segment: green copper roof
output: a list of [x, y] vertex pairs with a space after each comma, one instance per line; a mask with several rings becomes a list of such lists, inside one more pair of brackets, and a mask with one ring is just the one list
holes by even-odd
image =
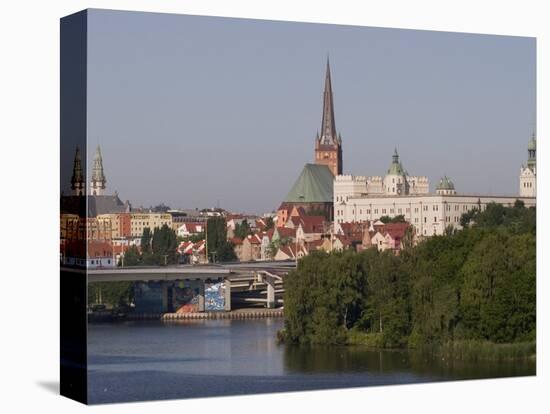
[[333, 184], [334, 176], [328, 167], [324, 165], [306, 164], [303, 169], [299, 177], [286, 197], [284, 202], [333, 202]]
[[436, 188], [438, 190], [453, 190], [455, 189], [454, 184], [447, 176], [443, 176], [445, 177], [441, 178]]
[[392, 157], [392, 163], [389, 168], [387, 174], [390, 175], [399, 175], [401, 176], [406, 175], [406, 171], [404, 169], [400, 161], [399, 160], [399, 156], [397, 152], [397, 149], [394, 150], [394, 154]]

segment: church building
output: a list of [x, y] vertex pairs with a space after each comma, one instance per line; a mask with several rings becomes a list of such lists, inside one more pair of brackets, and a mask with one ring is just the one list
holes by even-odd
[[323, 97], [323, 108], [321, 128], [321, 133], [317, 133], [315, 140], [315, 159], [313, 164], [309, 163], [305, 165], [298, 178], [280, 206], [277, 213], [277, 226], [284, 226], [293, 207], [301, 208], [309, 214], [323, 215], [329, 220], [333, 220], [333, 187], [334, 177], [343, 173], [342, 137], [336, 132], [330, 65], [327, 58], [324, 92]]
[[128, 201], [122, 202], [115, 191], [114, 195], [105, 194], [107, 180], [106, 179], [103, 167], [103, 160], [100, 148], [98, 144], [93, 161], [92, 171], [89, 186], [86, 186], [85, 177], [82, 167], [82, 162], [80, 148], [76, 148], [71, 179], [71, 196], [62, 195], [61, 200], [61, 214], [75, 214], [81, 217], [94, 218], [100, 215], [110, 213], [118, 213], [129, 212], [131, 207]]

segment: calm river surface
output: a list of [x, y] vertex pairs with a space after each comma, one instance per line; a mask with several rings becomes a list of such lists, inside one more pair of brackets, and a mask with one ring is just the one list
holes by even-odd
[[257, 320], [215, 320], [160, 322], [133, 322], [88, 324], [88, 383], [90, 404], [101, 403], [246, 394], [415, 383], [435, 381], [535, 375], [535, 362], [477, 363], [473, 364], [428, 359], [406, 351], [374, 351], [356, 347], [318, 347], [312, 348], [276, 345], [275, 340], [276, 331], [282, 327], [283, 319], [261, 319]]

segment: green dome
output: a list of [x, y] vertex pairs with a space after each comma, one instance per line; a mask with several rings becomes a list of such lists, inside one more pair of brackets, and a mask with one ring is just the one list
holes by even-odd
[[445, 177], [441, 178], [438, 184], [436, 189], [439, 190], [455, 190], [454, 184], [447, 176], [443, 176]]

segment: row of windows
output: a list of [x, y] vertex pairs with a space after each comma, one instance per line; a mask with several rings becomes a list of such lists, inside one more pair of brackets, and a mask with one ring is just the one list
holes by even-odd
[[530, 182], [524, 182], [523, 185], [524, 188], [532, 188], [533, 186], [532, 184], [534, 183]]

